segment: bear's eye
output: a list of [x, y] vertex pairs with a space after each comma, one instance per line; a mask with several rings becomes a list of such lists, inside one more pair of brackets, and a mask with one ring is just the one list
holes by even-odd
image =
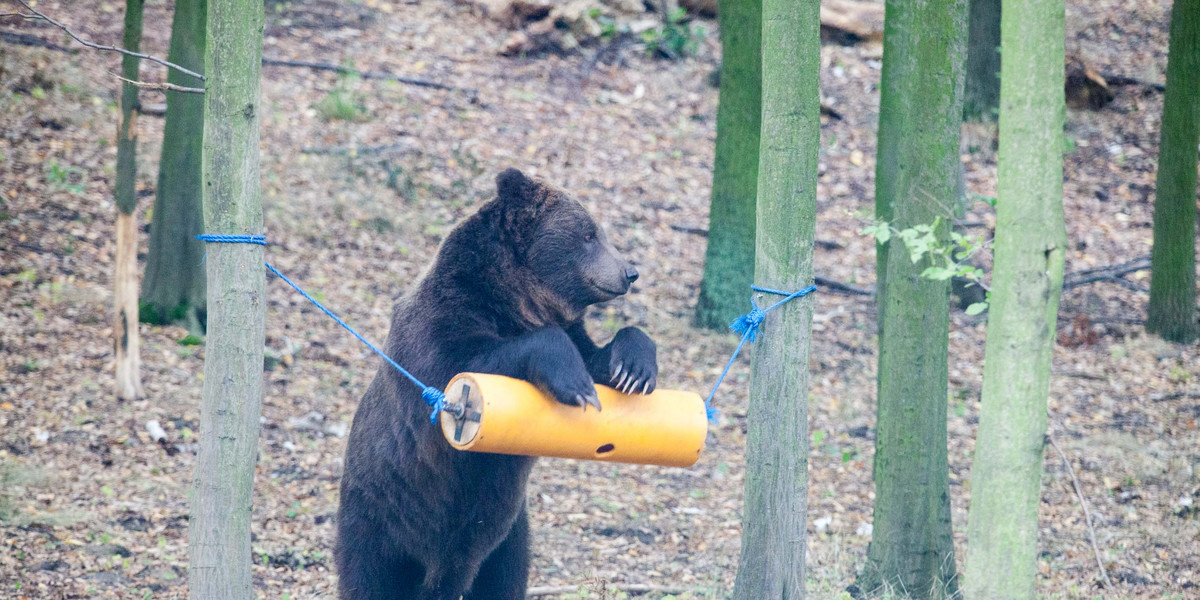
[[595, 234], [593, 233], [589, 233], [584, 237], [584, 241], [589, 243], [595, 241]]

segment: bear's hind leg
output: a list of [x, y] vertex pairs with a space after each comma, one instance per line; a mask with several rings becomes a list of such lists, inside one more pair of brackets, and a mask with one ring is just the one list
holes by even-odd
[[529, 567], [529, 542], [527, 510], [523, 507], [507, 537], [489, 556], [482, 565], [473, 583], [470, 591], [464, 596], [464, 600], [521, 600], [525, 598]]
[[389, 560], [377, 553], [365, 552], [361, 548], [356, 551], [344, 551], [338, 561], [339, 593], [339, 600], [417, 600], [419, 588], [424, 578], [424, 568], [417, 562], [409, 559]]

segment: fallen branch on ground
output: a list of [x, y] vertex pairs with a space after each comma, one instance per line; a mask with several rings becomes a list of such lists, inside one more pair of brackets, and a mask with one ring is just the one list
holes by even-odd
[[1081, 486], [1069, 459], [1056, 442], [1053, 436], [1048, 433], [1046, 438], [1057, 452], [1070, 475], [1075, 492], [1084, 514], [1091, 544], [1101, 578], [1106, 588], [1110, 589], [1114, 586], [1109, 578], [1102, 559], [1091, 517]]
[[462, 91], [474, 96], [478, 93], [475, 89], [457, 87], [434, 81], [404, 76], [400, 76], [385, 72], [369, 71], [361, 71], [351, 68], [331, 63], [299, 60], [289, 60], [264, 57], [261, 62], [265, 66], [297, 67], [336, 72], [340, 74], [352, 75], [366, 79], [388, 80], [411, 85], [451, 91]]
[[200, 74], [176, 64], [154, 56], [113, 46], [97, 44], [83, 39], [68, 27], [38, 11], [31, 6], [24, 0], [12, 0], [33, 14], [16, 13], [12, 15], [29, 19], [45, 21], [67, 33], [76, 41], [85, 46], [96, 50], [116, 52], [157, 63], [203, 81], [204, 77]]
[[41, 38], [33, 35], [6, 31], [0, 31], [0, 42], [25, 46], [43, 48], [56, 51], [68, 53], [74, 53], [78, 51], [58, 45]]
[[[603, 589], [621, 591], [631, 594], [659, 593], [664, 594], [682, 594], [693, 590], [677, 586], [664, 586], [640, 584], [606, 584]], [[526, 597], [537, 597], [579, 593], [580, 586], [543, 586], [541, 587], [534, 587], [527, 590]]]
[[1146, 81], [1137, 78], [1103, 72], [1100, 74], [1110, 86], [1140, 86], [1149, 88], [1159, 92], [1165, 92], [1165, 84]]
[[1070, 289], [1097, 282], [1115, 282], [1136, 291], [1148, 291], [1141, 287], [1122, 278], [1126, 275], [1151, 268], [1150, 256], [1142, 256], [1119, 264], [1091, 268], [1069, 273], [1064, 276], [1063, 290]]
[[413, 148], [413, 143], [397, 143], [392, 144], [373, 146], [328, 146], [306, 147], [301, 149], [301, 153], [305, 154], [322, 155], [355, 156], [371, 156], [383, 154], [391, 152], [409, 150]]
[[819, 286], [826, 288], [831, 291], [844, 293], [850, 295], [856, 295], [874, 297], [874, 292], [868, 289], [860, 288], [822, 277], [818, 276], [814, 278], [814, 282]]

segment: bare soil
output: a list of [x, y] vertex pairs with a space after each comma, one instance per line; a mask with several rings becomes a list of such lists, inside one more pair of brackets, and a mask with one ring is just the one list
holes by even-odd
[[[476, 90], [439, 90], [281, 67], [263, 69], [263, 190], [271, 262], [377, 341], [386, 336], [391, 303], [419, 274], [448, 230], [492, 195], [494, 174], [514, 164], [575, 191], [643, 274], [632, 294], [595, 310], [588, 321], [599, 337], [627, 324], [644, 327], [659, 341], [662, 386], [707, 392], [736, 342], [731, 334], [693, 329], [691, 317], [702, 269], [718, 93], [707, 81], [720, 58], [713, 20], [695, 58], [674, 62], [651, 59], [634, 43], [599, 54], [594, 46], [565, 54], [503, 58], [496, 51], [510, 32], [466, 6], [445, 1], [267, 2], [266, 56], [345, 63]], [[184, 598], [188, 504], [204, 357], [204, 346], [182, 345], [183, 328], [142, 326], [144, 400], [115, 402], [111, 321], [116, 107], [116, 56], [0, 44], [0, 518], [0, 598]], [[1039, 594], [1048, 598], [1200, 598], [1200, 430], [1200, 351], [1143, 334], [1148, 273], [1139, 271], [1120, 284], [1102, 280], [1064, 293], [1050, 399], [1051, 432], [1072, 461], [1093, 516], [1102, 559], [1117, 588], [1102, 589], [1079, 502], [1061, 459], [1048, 447], [1040, 523]], [[747, 369], [741, 358], [716, 398], [723, 415], [700, 462], [689, 470], [544, 459], [528, 489], [535, 543], [531, 586], [578, 586], [576, 597], [622, 597], [608, 583], [682, 586], [692, 598], [725, 597], [731, 589], [739, 554]], [[345, 428], [379, 363], [375, 357], [280, 282], [269, 282], [267, 341], [280, 359], [267, 370], [253, 528], [255, 583], [261, 598], [333, 598], [336, 580], [330, 555]], [[812, 598], [838, 598], [863, 561], [871, 523], [876, 311], [870, 298], [824, 291], [817, 295], [812, 354], [809, 573]], [[1070, 242], [1068, 272], [1123, 262], [1149, 253], [1161, 94], [1125, 85], [1103, 111], [1069, 111], [1064, 197]], [[843, 117], [822, 127], [817, 269], [825, 277], [870, 289], [874, 271], [872, 241], [857, 233], [872, 203], [879, 45], [823, 47], [822, 95]], [[1099, 71], [1163, 82], [1170, 3], [1072, 0], [1067, 15], [1067, 48]], [[949, 419], [953, 520], [962, 568], [986, 321], [955, 311], [951, 336]], [[97, 42], [119, 43], [123, 2], [44, 0], [37, 5]], [[962, 154], [971, 193], [995, 196], [994, 128], [970, 126]], [[139, 170], [141, 249], [144, 256], [163, 120], [143, 115]], [[147, 2], [145, 50], [166, 56], [170, 2]], [[73, 47], [65, 35], [45, 25], [0, 17], [0, 28]], [[327, 120], [333, 95], [353, 105], [346, 120]], [[966, 220], [993, 226], [993, 212], [978, 202]], [[168, 443], [154, 444], [144, 426], [152, 419], [163, 425]], [[162, 81], [161, 68], [144, 63], [143, 80]]]

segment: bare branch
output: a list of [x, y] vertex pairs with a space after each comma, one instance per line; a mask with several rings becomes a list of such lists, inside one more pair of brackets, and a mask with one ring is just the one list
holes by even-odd
[[87, 47], [98, 50], [115, 52], [154, 62], [173, 69], [203, 81], [203, 75], [171, 62], [154, 56], [117, 47], [92, 43], [82, 38], [69, 28], [61, 23], [36, 10], [24, 0], [12, 0], [34, 14], [26, 17], [43, 20], [57, 27], [68, 34], [77, 42]]
[[361, 71], [347, 67], [330, 63], [300, 60], [289, 60], [264, 57], [261, 62], [265, 66], [299, 67], [336, 72], [340, 74], [352, 75], [367, 79], [389, 80], [411, 85], [451, 91], [463, 91], [473, 96], [477, 95], [477, 90], [466, 88], [460, 88], [434, 81], [404, 76], [399, 76], [385, 72]]
[[1106, 588], [1112, 589], [1113, 585], [1108, 575], [1102, 559], [1091, 517], [1081, 486], [1069, 459], [1056, 442], [1052, 434], [1047, 434], [1046, 438], [1057, 452], [1070, 475], [1074, 489], [1084, 514], [1091, 544], [1101, 578]]
[[130, 84], [142, 89], [149, 89], [163, 91], [169, 90], [190, 93], [204, 94], [205, 90], [202, 88], [196, 88], [180, 86], [169, 82], [163, 83], [159, 83], [136, 81], [128, 79], [114, 73], [111, 73], [116, 77], [122, 81]]

